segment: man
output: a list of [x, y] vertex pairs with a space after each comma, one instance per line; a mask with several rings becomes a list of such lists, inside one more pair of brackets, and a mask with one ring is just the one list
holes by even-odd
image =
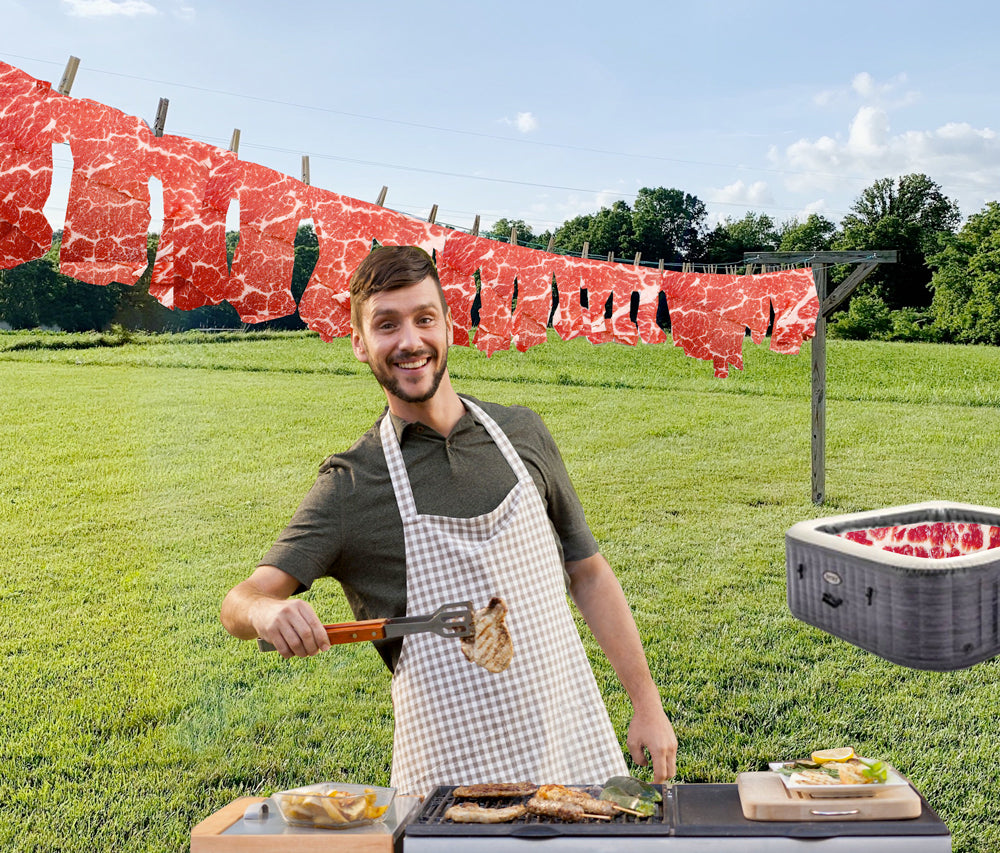
[[320, 620], [307, 602], [290, 597], [321, 576], [339, 580], [357, 619], [429, 613], [445, 602], [470, 599], [478, 609], [496, 595], [506, 600], [515, 656], [507, 669], [496, 675], [465, 661], [457, 640], [424, 633], [381, 644], [378, 650], [391, 670], [395, 723], [391, 785], [406, 793], [425, 793], [438, 784], [531, 780], [548, 783], [595, 783], [628, 771], [566, 601], [566, 586], [628, 694], [634, 710], [627, 738], [628, 751], [640, 766], [652, 759], [655, 781], [664, 782], [675, 774], [676, 738], [650, 674], [635, 624], [619, 583], [597, 548], [552, 437], [534, 411], [461, 398], [452, 387], [446, 362], [453, 324], [431, 257], [416, 247], [383, 247], [372, 252], [355, 271], [350, 284], [353, 352], [369, 367], [386, 394], [388, 411], [349, 451], [330, 457], [287, 528], [251, 576], [228, 592], [220, 614], [227, 631], [242, 639], [264, 638], [286, 657], [314, 655], [331, 647]]

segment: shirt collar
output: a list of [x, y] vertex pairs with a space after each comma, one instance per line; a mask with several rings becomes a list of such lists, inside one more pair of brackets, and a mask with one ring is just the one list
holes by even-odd
[[[402, 444], [406, 436], [418, 427], [421, 434], [439, 437], [443, 440], [442, 436], [433, 429], [419, 422], [409, 422], [392, 413], [386, 406], [386, 414], [390, 419], [398, 440]], [[466, 427], [476, 420], [467, 408], [452, 434]]]

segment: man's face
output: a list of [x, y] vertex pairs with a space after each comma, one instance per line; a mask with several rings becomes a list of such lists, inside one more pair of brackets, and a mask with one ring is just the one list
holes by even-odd
[[377, 293], [368, 299], [362, 310], [362, 328], [352, 330], [352, 345], [357, 359], [368, 364], [377, 380], [387, 393], [406, 403], [423, 403], [434, 396], [447, 369], [447, 349], [452, 340], [452, 324], [449, 312], [442, 305], [439, 291], [432, 278], [428, 277], [418, 283]]

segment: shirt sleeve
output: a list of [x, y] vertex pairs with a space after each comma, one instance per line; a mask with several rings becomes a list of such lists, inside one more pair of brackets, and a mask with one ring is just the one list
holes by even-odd
[[330, 574], [330, 568], [343, 548], [343, 535], [340, 513], [336, 511], [339, 474], [338, 468], [324, 466], [317, 479], [296, 510], [291, 520], [271, 547], [259, 561], [259, 565], [275, 566], [300, 581], [300, 591], [310, 588], [316, 579]]
[[571, 562], [589, 557], [598, 552], [598, 545], [588, 525], [580, 499], [572, 483], [557, 444], [541, 417], [531, 409], [521, 409], [527, 413], [528, 424], [533, 437], [529, 445], [541, 475], [544, 486], [540, 487], [549, 518], [562, 548], [564, 561]]

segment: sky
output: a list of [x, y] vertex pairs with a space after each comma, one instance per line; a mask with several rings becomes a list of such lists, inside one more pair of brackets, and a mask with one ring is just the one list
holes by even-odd
[[[385, 206], [425, 219], [437, 204], [436, 222], [467, 230], [479, 214], [484, 231], [500, 218], [525, 221], [537, 234], [621, 199], [632, 205], [640, 187], [672, 187], [699, 197], [707, 206], [710, 224], [763, 212], [779, 223], [819, 213], [839, 224], [863, 189], [881, 178], [924, 172], [969, 216], [1000, 197], [1000, 51], [1000, 4], [975, 0], [839, 3], [639, 0], [551, 2], [528, 4], [313, 0], [0, 0], [0, 59], [57, 86], [70, 55], [81, 60], [71, 92], [154, 122], [160, 98], [169, 99], [165, 132], [228, 147], [234, 129], [240, 129], [239, 156], [299, 179], [303, 154], [309, 157], [311, 184], [372, 202], [386, 186]], [[56, 146], [53, 189], [45, 212], [56, 229], [63, 223], [72, 162], [68, 145]], [[163, 205], [153, 182], [153, 231], [159, 228]]]

